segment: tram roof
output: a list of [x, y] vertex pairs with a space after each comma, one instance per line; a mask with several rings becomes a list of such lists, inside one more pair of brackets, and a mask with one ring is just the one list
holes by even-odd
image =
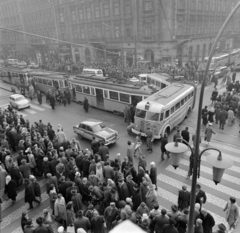
[[73, 77], [70, 77], [68, 80], [74, 84], [83, 85], [89, 86], [97, 88], [107, 89], [115, 91], [126, 92], [130, 92], [133, 94], [140, 94], [151, 95], [155, 90], [144, 83], [137, 83], [139, 84], [131, 83], [130, 81], [122, 83], [120, 80], [115, 79], [115, 82], [113, 82], [113, 79], [99, 80], [95, 80], [89, 79], [91, 80]]
[[147, 103], [149, 106], [149, 110], [147, 111], [153, 112], [160, 113], [162, 109], [169, 105], [171, 105], [173, 102], [177, 104], [177, 100], [181, 98], [181, 97], [190, 93], [195, 88], [191, 85], [178, 83], [174, 83], [148, 97], [144, 100], [137, 104], [137, 108], [145, 111], [145, 107]]

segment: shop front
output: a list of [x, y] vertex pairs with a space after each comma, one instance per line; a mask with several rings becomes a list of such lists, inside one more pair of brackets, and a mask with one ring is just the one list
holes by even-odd
[[70, 60], [71, 58], [71, 45], [67, 44], [63, 44], [59, 45], [59, 56], [62, 61]]

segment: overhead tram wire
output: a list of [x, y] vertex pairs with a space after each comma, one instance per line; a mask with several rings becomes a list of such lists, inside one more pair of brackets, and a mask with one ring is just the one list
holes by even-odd
[[[88, 48], [92, 48], [92, 46], [81, 44], [76, 43], [67, 41], [54, 38], [52, 38], [36, 34], [27, 32], [14, 29], [7, 28], [2, 26], [0, 26], [0, 29], [9, 31], [23, 34], [27, 35], [32, 36], [38, 37], [46, 40], [50, 40], [59, 42], [72, 45]], [[106, 51], [108, 54], [112, 54], [117, 55], [120, 57], [124, 56], [121, 52], [120, 55], [116, 52]], [[94, 47], [95, 50], [96, 48], [96, 50], [105, 52], [105, 50], [98, 48]], [[132, 56], [128, 55], [124, 55], [127, 57], [132, 58]], [[25, 43], [27, 44], [26, 41]]]

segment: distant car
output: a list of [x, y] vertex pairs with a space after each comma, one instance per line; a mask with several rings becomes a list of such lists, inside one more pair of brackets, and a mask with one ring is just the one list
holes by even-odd
[[224, 76], [228, 73], [228, 67], [224, 66], [222, 67], [220, 67], [216, 68], [215, 73], [214, 71], [214, 76], [218, 76], [218, 78], [220, 78]]
[[79, 124], [79, 125], [74, 126], [73, 129], [74, 131], [79, 137], [89, 139], [87, 140], [92, 140], [93, 135], [94, 137], [100, 141], [103, 141], [105, 145], [108, 145], [113, 144], [119, 139], [118, 134], [118, 132], [108, 127], [106, 127], [106, 124], [101, 121], [94, 119], [87, 119]]
[[26, 108], [30, 108], [30, 101], [26, 99], [23, 95], [18, 94], [14, 94], [10, 96], [9, 101], [9, 102], [12, 107], [17, 109], [18, 110]]
[[39, 68], [39, 64], [33, 63], [33, 62], [29, 64], [28, 67], [32, 69], [36, 69]]

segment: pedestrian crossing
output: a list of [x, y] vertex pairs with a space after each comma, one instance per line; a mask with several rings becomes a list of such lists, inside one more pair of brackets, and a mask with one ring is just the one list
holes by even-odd
[[[214, 217], [216, 224], [222, 223], [228, 226], [225, 218], [226, 214], [223, 210], [227, 202], [231, 196], [235, 197], [239, 205], [240, 201], [240, 160], [239, 156], [240, 152], [239, 148], [233, 146], [227, 145], [222, 144], [215, 141], [211, 141], [211, 147], [220, 149], [224, 157], [226, 157], [234, 161], [234, 165], [230, 168], [225, 170], [221, 183], [216, 186], [212, 180], [212, 168], [206, 161], [206, 157], [213, 154], [217, 156], [219, 152], [211, 151], [206, 151], [202, 156], [201, 160], [200, 177], [197, 181], [201, 186], [206, 193], [207, 197], [207, 202], [202, 206]], [[184, 184], [190, 192], [191, 188], [191, 184], [192, 180], [187, 178], [188, 171], [189, 167], [189, 161], [190, 151], [188, 151], [181, 158], [179, 166], [176, 170], [170, 165], [158, 175], [157, 179], [158, 181], [158, 193], [160, 201], [160, 205], [166, 208], [169, 208], [171, 203], [177, 204], [178, 198], [178, 191], [181, 190]], [[204, 145], [200, 146], [200, 151], [206, 148]]]
[[[38, 114], [39, 112], [43, 112], [47, 110], [47, 109], [51, 109], [51, 106], [46, 104], [42, 104], [40, 105], [36, 102], [35, 101], [31, 101], [31, 105], [30, 108], [26, 108], [18, 111], [19, 110], [14, 109], [14, 111], [16, 111], [19, 116], [22, 115], [24, 117], [26, 117], [30, 115]], [[5, 105], [0, 105], [0, 108], [5, 109], [7, 109], [9, 104], [3, 104]]]
[[[201, 170], [200, 177], [197, 182], [202, 185], [202, 189], [206, 192], [207, 198], [207, 202], [203, 205], [215, 219], [216, 225], [220, 223], [227, 225], [225, 218], [225, 213], [223, 210], [230, 196], [236, 197], [238, 204], [240, 203], [240, 190], [239, 186], [240, 182], [240, 163], [239, 159], [240, 149], [236, 147], [228, 145], [224, 145], [214, 141], [210, 145], [221, 150], [224, 156], [234, 160], [234, 165], [229, 169], [225, 170], [221, 183], [216, 186], [212, 180], [212, 168], [206, 161], [206, 157], [216, 152], [207, 151], [202, 155], [201, 164]], [[170, 164], [158, 174], [157, 179], [158, 193], [158, 197], [160, 208], [170, 209], [171, 205], [177, 204], [178, 198], [178, 192], [184, 184], [190, 192], [191, 188], [191, 177], [189, 180], [187, 176], [189, 165], [189, 159], [190, 153], [188, 150], [182, 157], [179, 167], [175, 170]], [[36, 224], [36, 220], [39, 216], [43, 216], [42, 211], [46, 209], [50, 210], [48, 196], [46, 192], [46, 183], [45, 179], [40, 179], [39, 183], [41, 187], [42, 195], [42, 203], [32, 210], [28, 211], [28, 204], [24, 202], [24, 190], [18, 193], [16, 204], [12, 205], [11, 201], [4, 201], [2, 205], [2, 213], [1, 232], [6, 233], [10, 232], [14, 233], [18, 233], [22, 232], [20, 224], [21, 216], [22, 212], [28, 212], [30, 219], [31, 217], [35, 226]], [[55, 221], [52, 225], [54, 232], [57, 232], [58, 225]], [[201, 150], [205, 148], [203, 144], [200, 148]], [[0, 193], [3, 194], [1, 189]]]

